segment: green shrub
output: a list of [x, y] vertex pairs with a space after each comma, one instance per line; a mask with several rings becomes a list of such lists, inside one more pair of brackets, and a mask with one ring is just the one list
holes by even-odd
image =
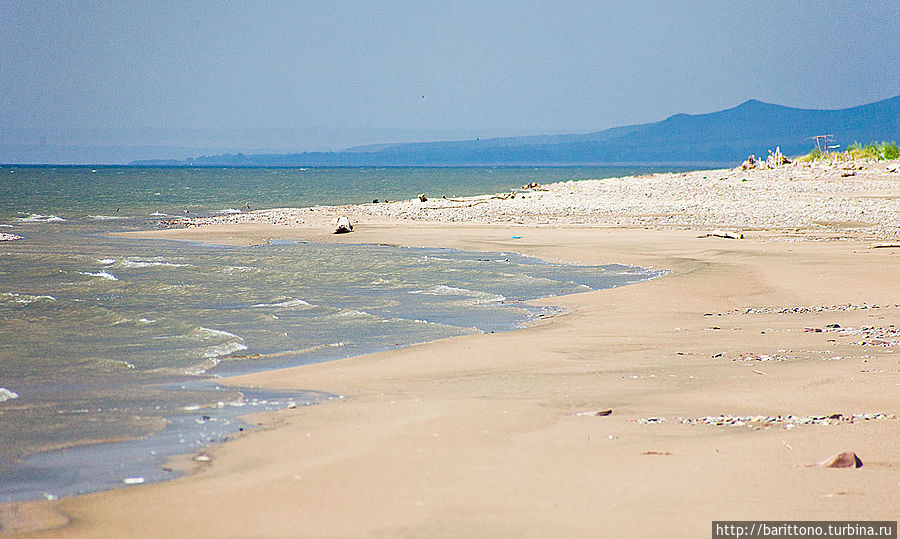
[[799, 161], [810, 162], [827, 158], [831, 158], [839, 160], [858, 159], [873, 159], [880, 160], [900, 158], [900, 148], [895, 141], [889, 142], [883, 141], [879, 143], [875, 142], [868, 144], [864, 146], [857, 141], [848, 146], [846, 150], [842, 152], [833, 152], [827, 153], [822, 151], [817, 147], [805, 156], [800, 157]]

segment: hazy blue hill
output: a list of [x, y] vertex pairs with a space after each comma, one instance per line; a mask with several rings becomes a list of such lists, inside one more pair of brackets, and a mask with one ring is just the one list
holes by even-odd
[[[725, 163], [740, 162], [750, 154], [763, 155], [778, 145], [786, 155], [806, 153], [815, 145], [810, 136], [826, 134], [833, 135], [835, 143], [845, 147], [855, 141], [866, 143], [883, 140], [900, 140], [900, 96], [882, 101], [840, 110], [799, 109], [750, 100], [730, 109], [698, 115], [676, 114], [660, 122], [620, 127], [584, 134], [513, 137], [440, 142], [384, 144], [354, 147], [340, 152], [314, 152], [291, 154], [229, 154], [189, 159], [181, 164], [232, 166], [357, 166], [575, 164], [652, 163]], [[156, 161], [142, 161], [135, 164], [169, 164]]]

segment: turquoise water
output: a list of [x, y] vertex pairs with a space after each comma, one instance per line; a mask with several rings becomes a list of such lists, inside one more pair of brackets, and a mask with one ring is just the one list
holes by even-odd
[[[347, 357], [452, 336], [513, 329], [552, 311], [527, 306], [530, 299], [622, 285], [654, 277], [657, 273], [626, 266], [581, 267], [549, 264], [513, 253], [473, 253], [448, 250], [282, 242], [252, 247], [232, 247], [111, 237], [109, 233], [155, 226], [155, 218], [189, 209], [194, 214], [210, 214], [252, 201], [253, 208], [365, 201], [376, 191], [380, 198], [405, 198], [422, 191], [454, 195], [501, 191], [517, 185], [568, 178], [567, 173], [602, 177], [603, 169], [318, 169], [147, 169], [119, 167], [97, 169], [32, 167], [0, 170], [0, 230], [25, 239], [0, 243], [0, 484], [0, 501], [62, 495], [107, 488], [137, 475], [149, 481], [167, 478], [160, 465], [165, 455], [196, 451], [242, 427], [235, 416], [248, 410], [314, 402], [331, 396], [304, 392], [267, 397], [214, 385], [221, 376]], [[138, 440], [134, 442], [94, 444], [116, 440]], [[375, 183], [359, 179], [371, 173]]]
[[431, 196], [464, 196], [507, 191], [535, 181], [540, 183], [621, 176], [683, 169], [670, 167], [451, 167], [391, 168], [254, 168], [26, 167], [0, 166], [0, 220], [26, 216], [30, 214], [55, 215], [64, 218], [94, 216], [145, 216], [155, 213], [182, 214], [185, 209], [193, 213], [212, 213], [229, 208], [238, 209], [249, 203], [252, 209], [358, 203], [370, 202], [374, 199], [387, 200], [410, 199], [423, 192]]

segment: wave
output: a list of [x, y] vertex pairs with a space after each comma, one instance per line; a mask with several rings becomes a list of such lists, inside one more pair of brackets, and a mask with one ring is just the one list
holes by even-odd
[[187, 267], [192, 266], [192, 264], [180, 263], [174, 263], [163, 260], [153, 260], [149, 261], [137, 260], [126, 260], [121, 261], [119, 264], [123, 267], [141, 268], [152, 267]]
[[130, 219], [130, 217], [124, 216], [119, 216], [97, 215], [89, 215], [88, 218], [99, 221], [123, 220]]
[[112, 274], [104, 271], [94, 273], [90, 272], [79, 272], [83, 275], [89, 276], [96, 277], [108, 280], [116, 281], [119, 279]]
[[238, 214], [242, 213], [242, 211], [237, 209], [230, 208], [226, 208], [226, 209], [216, 211], [215, 213], [220, 214]]
[[65, 219], [51, 214], [49, 215], [33, 214], [33, 213], [23, 217], [17, 218], [17, 221], [24, 222], [64, 222], [67, 220]]
[[36, 295], [22, 294], [10, 292], [6, 292], [4, 293], [0, 293], [0, 297], [4, 297], [11, 298], [16, 303], [26, 305], [38, 301], [43, 300], [56, 301], [56, 298], [50, 295]]
[[272, 303], [261, 303], [252, 305], [253, 308], [286, 308], [302, 306], [311, 306], [311, 304], [301, 299], [286, 297], [275, 298]]
[[211, 359], [220, 358], [239, 351], [247, 350], [247, 346], [239, 342], [230, 341], [225, 343], [208, 347], [204, 349], [202, 357], [206, 359]]
[[408, 292], [411, 294], [417, 294], [437, 296], [460, 296], [473, 298], [473, 304], [494, 303], [502, 302], [506, 299], [505, 296], [482, 291], [469, 290], [464, 288], [454, 287], [442, 284], [434, 286], [424, 290], [415, 290]]
[[353, 309], [341, 309], [340, 311], [330, 316], [338, 318], [353, 318], [374, 317], [378, 318], [377, 316], [367, 312], [359, 310]]
[[149, 215], [152, 217], [168, 217], [168, 214], [160, 212], [155, 212]]
[[246, 266], [227, 266], [222, 269], [222, 272], [227, 274], [248, 272], [259, 273], [260, 271], [258, 268]]
[[194, 339], [207, 340], [219, 337], [224, 337], [237, 339], [243, 341], [241, 337], [232, 333], [223, 330], [219, 330], [198, 326], [190, 331], [187, 336]]
[[98, 259], [97, 262], [103, 265], [110, 265], [115, 263], [116, 259], [109, 258], [106, 258], [102, 259]]
[[0, 387], [0, 402], [4, 402], [4, 401], [18, 398], [19, 396], [18, 394], [6, 388]]

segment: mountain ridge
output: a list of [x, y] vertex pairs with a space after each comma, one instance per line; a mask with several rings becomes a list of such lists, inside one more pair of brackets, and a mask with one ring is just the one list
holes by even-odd
[[[416, 166], [618, 164], [679, 163], [738, 163], [750, 154], [763, 155], [778, 145], [786, 155], [806, 154], [814, 145], [812, 137], [826, 134], [833, 135], [834, 143], [844, 147], [856, 141], [866, 143], [878, 140], [900, 140], [900, 95], [891, 98], [844, 109], [801, 109], [751, 99], [730, 108], [703, 114], [674, 114], [658, 122], [622, 126], [581, 134], [543, 135], [435, 142], [392, 143], [357, 146], [336, 152], [312, 152], [281, 154], [227, 154], [191, 158], [177, 163], [181, 165], [217, 166]], [[171, 160], [165, 161], [136, 161], [135, 165], [171, 166]]]

